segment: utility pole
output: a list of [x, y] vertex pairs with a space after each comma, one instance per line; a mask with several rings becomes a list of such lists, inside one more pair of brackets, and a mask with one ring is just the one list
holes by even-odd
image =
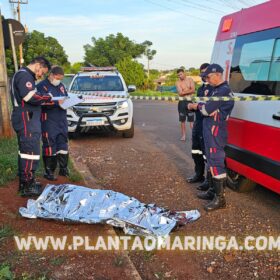
[[[21, 22], [20, 5], [23, 4], [28, 4], [28, 0], [9, 0], [10, 3], [15, 4], [16, 2], [17, 6], [17, 11], [18, 17], [18, 21]], [[20, 62], [19, 60], [20, 67], [22, 67], [24, 62], [23, 55], [23, 51], [22, 44], [19, 45], [19, 50]]]
[[3, 30], [2, 22], [1, 9], [0, 11], [0, 64], [0, 137], [11, 137], [13, 136], [13, 132], [10, 123], [10, 118], [8, 88], [7, 71], [5, 53]]

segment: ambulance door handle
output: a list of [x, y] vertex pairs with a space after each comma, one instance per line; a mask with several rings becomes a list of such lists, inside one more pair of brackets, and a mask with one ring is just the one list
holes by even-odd
[[278, 120], [280, 121], [280, 112], [276, 113], [278, 114], [274, 114], [272, 115], [273, 119]]

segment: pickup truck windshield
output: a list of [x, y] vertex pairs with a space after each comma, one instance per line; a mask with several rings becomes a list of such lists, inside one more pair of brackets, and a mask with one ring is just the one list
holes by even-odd
[[77, 76], [72, 85], [71, 90], [74, 91], [124, 91], [124, 90], [123, 84], [119, 76], [108, 76], [96, 75], [92, 75], [90, 76]]

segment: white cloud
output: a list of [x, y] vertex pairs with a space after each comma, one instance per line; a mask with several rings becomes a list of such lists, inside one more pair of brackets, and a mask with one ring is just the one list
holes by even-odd
[[[43, 16], [35, 18], [29, 26], [31, 30], [34, 29], [44, 32], [46, 36], [52, 36], [58, 39], [66, 51], [71, 62], [82, 61], [84, 54], [83, 46], [91, 41], [92, 36], [97, 38], [120, 32], [137, 42], [142, 42], [145, 40], [149, 40], [153, 42], [153, 48], [157, 50], [157, 54], [152, 62], [152, 67], [159, 68], [174, 68], [178, 65], [197, 65], [197, 60], [201, 57], [205, 56], [205, 51], [198, 46], [199, 40], [205, 41], [200, 34], [201, 30], [197, 30], [197, 36], [192, 32], [197, 29], [198, 25], [193, 20], [191, 25], [188, 20], [184, 26], [180, 19], [178, 22], [178, 14], [171, 12], [163, 12], [132, 15], [102, 14], [90, 16], [77, 15], [73, 16]], [[140, 61], [146, 64], [145, 60]]]
[[157, 13], [156, 15], [152, 13], [148, 14], [134, 16], [127, 16], [111, 14], [102, 14], [95, 16], [94, 14], [92, 17], [80, 15], [70, 16], [51, 16], [37, 17], [34, 23], [42, 25], [46, 29], [47, 27], [51, 29], [62, 30], [68, 29], [73, 30], [82, 30], [79, 28], [84, 28], [84, 30], [91, 30], [91, 31], [111, 28], [113, 29], [117, 27], [124, 26], [128, 28], [138, 27], [145, 26], [149, 25], [150, 29], [153, 29], [153, 25], [157, 25], [162, 21], [173, 20], [177, 16], [173, 13], [167, 12]]

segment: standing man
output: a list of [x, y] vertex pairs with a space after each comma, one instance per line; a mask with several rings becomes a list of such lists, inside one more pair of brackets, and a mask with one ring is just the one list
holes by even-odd
[[[177, 91], [180, 97], [189, 96], [191, 96], [195, 91], [195, 86], [194, 82], [191, 78], [186, 76], [185, 72], [183, 69], [179, 69], [178, 68], [177, 73], [179, 79], [176, 83], [176, 85]], [[194, 114], [193, 112], [188, 110], [187, 105], [191, 102], [186, 100], [182, 100], [178, 102], [179, 121], [181, 124], [181, 141], [185, 141], [186, 139], [186, 128], [185, 124], [186, 120], [191, 123], [190, 124], [191, 129], [194, 121]]]
[[35, 173], [38, 167], [40, 156], [40, 148], [41, 126], [40, 118], [41, 114], [41, 105], [46, 102], [50, 101], [52, 97], [50, 93], [38, 93], [35, 87], [35, 80], [43, 77], [50, 69], [50, 63], [44, 57], [38, 57], [33, 59], [27, 67], [23, 67], [15, 73], [11, 81], [11, 96], [13, 108], [12, 115], [12, 124], [14, 129], [17, 134], [19, 150], [18, 164], [19, 186], [19, 194], [22, 196], [36, 196], [41, 194], [42, 190], [41, 184], [35, 181]]
[[[204, 160], [205, 154], [204, 150], [203, 129], [203, 116], [199, 110], [195, 110], [195, 120], [193, 125], [192, 136], [192, 156], [195, 166], [195, 174], [191, 177], [187, 178], [187, 182], [192, 183], [202, 182], [204, 180], [205, 158]], [[204, 77], [202, 78], [203, 84], [198, 88], [197, 95], [199, 97], [211, 96], [213, 89], [213, 87], [206, 82]], [[205, 63], [200, 66], [200, 74], [204, 73], [209, 65], [209, 63]], [[207, 177], [206, 179], [204, 184], [207, 184]], [[209, 178], [209, 173], [208, 176]]]
[[[212, 183], [208, 191], [197, 194], [199, 198], [212, 201], [204, 207], [206, 211], [210, 211], [226, 207], [225, 192], [224, 190], [226, 183], [225, 154], [224, 148], [227, 142], [227, 121], [234, 106], [234, 101], [209, 101], [205, 103], [191, 104], [187, 105], [189, 109], [197, 109], [205, 116], [203, 120], [203, 133], [207, 163], [212, 176]], [[231, 97], [232, 93], [228, 85], [227, 81], [224, 80], [223, 75], [223, 68], [217, 64], [210, 64], [207, 68], [203, 75], [208, 83], [214, 87], [212, 94], [213, 97]]]
[[[43, 106], [42, 111], [41, 124], [42, 122], [43, 157], [45, 172], [44, 177], [49, 180], [53, 181], [56, 180], [54, 174], [58, 161], [59, 167], [59, 175], [64, 176], [69, 176], [69, 171], [67, 167], [68, 163], [68, 127], [66, 110], [62, 109], [59, 105], [63, 100], [60, 101], [54, 101]], [[40, 92], [49, 92], [55, 97], [67, 97], [68, 95], [64, 86], [61, 82], [64, 77], [64, 72], [62, 68], [58, 66], [54, 66], [51, 70], [48, 78], [39, 83], [37, 87]]]

